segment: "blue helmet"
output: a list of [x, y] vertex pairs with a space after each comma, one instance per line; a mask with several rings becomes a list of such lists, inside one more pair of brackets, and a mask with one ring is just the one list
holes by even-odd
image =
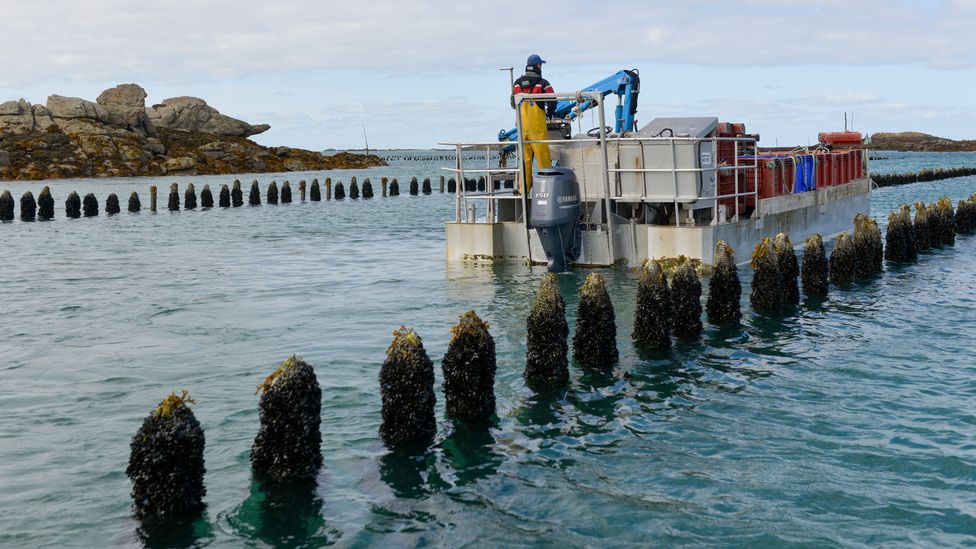
[[528, 66], [540, 65], [546, 63], [538, 54], [533, 54], [528, 57], [526, 64]]

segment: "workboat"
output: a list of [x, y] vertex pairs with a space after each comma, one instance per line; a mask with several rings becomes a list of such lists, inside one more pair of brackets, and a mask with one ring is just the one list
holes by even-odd
[[[641, 126], [637, 121], [638, 70], [624, 70], [576, 93], [514, 94], [516, 107], [524, 101], [556, 101], [555, 115], [547, 124], [548, 138], [529, 142], [523, 138], [520, 109], [516, 108], [516, 127], [499, 133], [498, 142], [444, 143], [454, 150], [454, 164], [446, 167], [456, 190], [454, 219], [446, 223], [446, 253], [448, 262], [479, 261], [525, 261], [547, 265], [557, 273], [573, 266], [640, 266], [645, 260], [684, 257], [711, 263], [716, 242], [725, 241], [745, 260], [763, 237], [786, 233], [798, 245], [815, 232], [826, 238], [849, 229], [856, 213], [869, 213], [871, 187], [867, 154], [859, 132], [820, 132], [818, 145], [787, 150], [759, 148], [759, 136], [747, 133], [744, 123], [723, 122], [718, 116], [656, 118]], [[553, 166], [543, 166], [533, 173], [530, 193], [518, 193], [524, 147], [535, 143], [548, 143]], [[613, 128], [607, 126], [604, 102], [611, 94], [617, 96]], [[593, 108], [600, 124], [584, 133], [581, 114]], [[466, 161], [475, 151], [487, 161]], [[495, 166], [490, 159], [501, 158]]]

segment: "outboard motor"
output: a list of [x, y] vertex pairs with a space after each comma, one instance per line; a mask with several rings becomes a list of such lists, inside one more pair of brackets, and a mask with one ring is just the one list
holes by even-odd
[[579, 223], [580, 210], [579, 187], [572, 170], [561, 167], [541, 169], [533, 179], [533, 188], [531, 208], [531, 221], [539, 237], [549, 262], [548, 271], [557, 273], [566, 271], [569, 263], [577, 259], [581, 251], [582, 235]]

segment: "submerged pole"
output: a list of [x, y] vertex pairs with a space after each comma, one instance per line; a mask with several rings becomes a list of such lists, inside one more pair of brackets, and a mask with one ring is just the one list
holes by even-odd
[[332, 200], [332, 183], [331, 178], [326, 178], [325, 180], [326, 196], [326, 200]]
[[388, 181], [386, 177], [382, 177], [381, 180], [381, 196], [385, 198], [386, 196], [387, 198], [387, 193]]
[[195, 209], [197, 205], [197, 199], [195, 190], [195, 186], [192, 182], [187, 185], [184, 194], [184, 209]]
[[261, 206], [261, 201], [259, 185], [257, 180], [253, 180], [251, 186], [249, 194], [249, 206]]
[[723, 241], [719, 241], [715, 248], [713, 273], [709, 281], [709, 294], [706, 307], [708, 321], [715, 325], [733, 325], [739, 323], [742, 315], [740, 303], [742, 289], [738, 274], [734, 250]]
[[632, 337], [636, 345], [646, 351], [662, 351], [671, 348], [671, 333], [673, 322], [673, 298], [664, 272], [660, 264], [656, 261], [645, 261], [641, 269], [638, 284], [634, 323]]
[[580, 291], [577, 312], [576, 329], [573, 340], [573, 355], [577, 362], [587, 367], [604, 369], [612, 367], [618, 360], [619, 356], [616, 339], [615, 313], [603, 278], [597, 273], [590, 273]]

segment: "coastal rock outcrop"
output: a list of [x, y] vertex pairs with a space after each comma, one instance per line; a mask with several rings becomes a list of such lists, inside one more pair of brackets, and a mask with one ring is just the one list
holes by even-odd
[[145, 110], [154, 126], [183, 131], [207, 133], [224, 136], [247, 137], [261, 133], [270, 129], [270, 125], [266, 124], [253, 125], [243, 121], [224, 115], [209, 105], [205, 100], [196, 97], [183, 96], [163, 100], [164, 101]]

